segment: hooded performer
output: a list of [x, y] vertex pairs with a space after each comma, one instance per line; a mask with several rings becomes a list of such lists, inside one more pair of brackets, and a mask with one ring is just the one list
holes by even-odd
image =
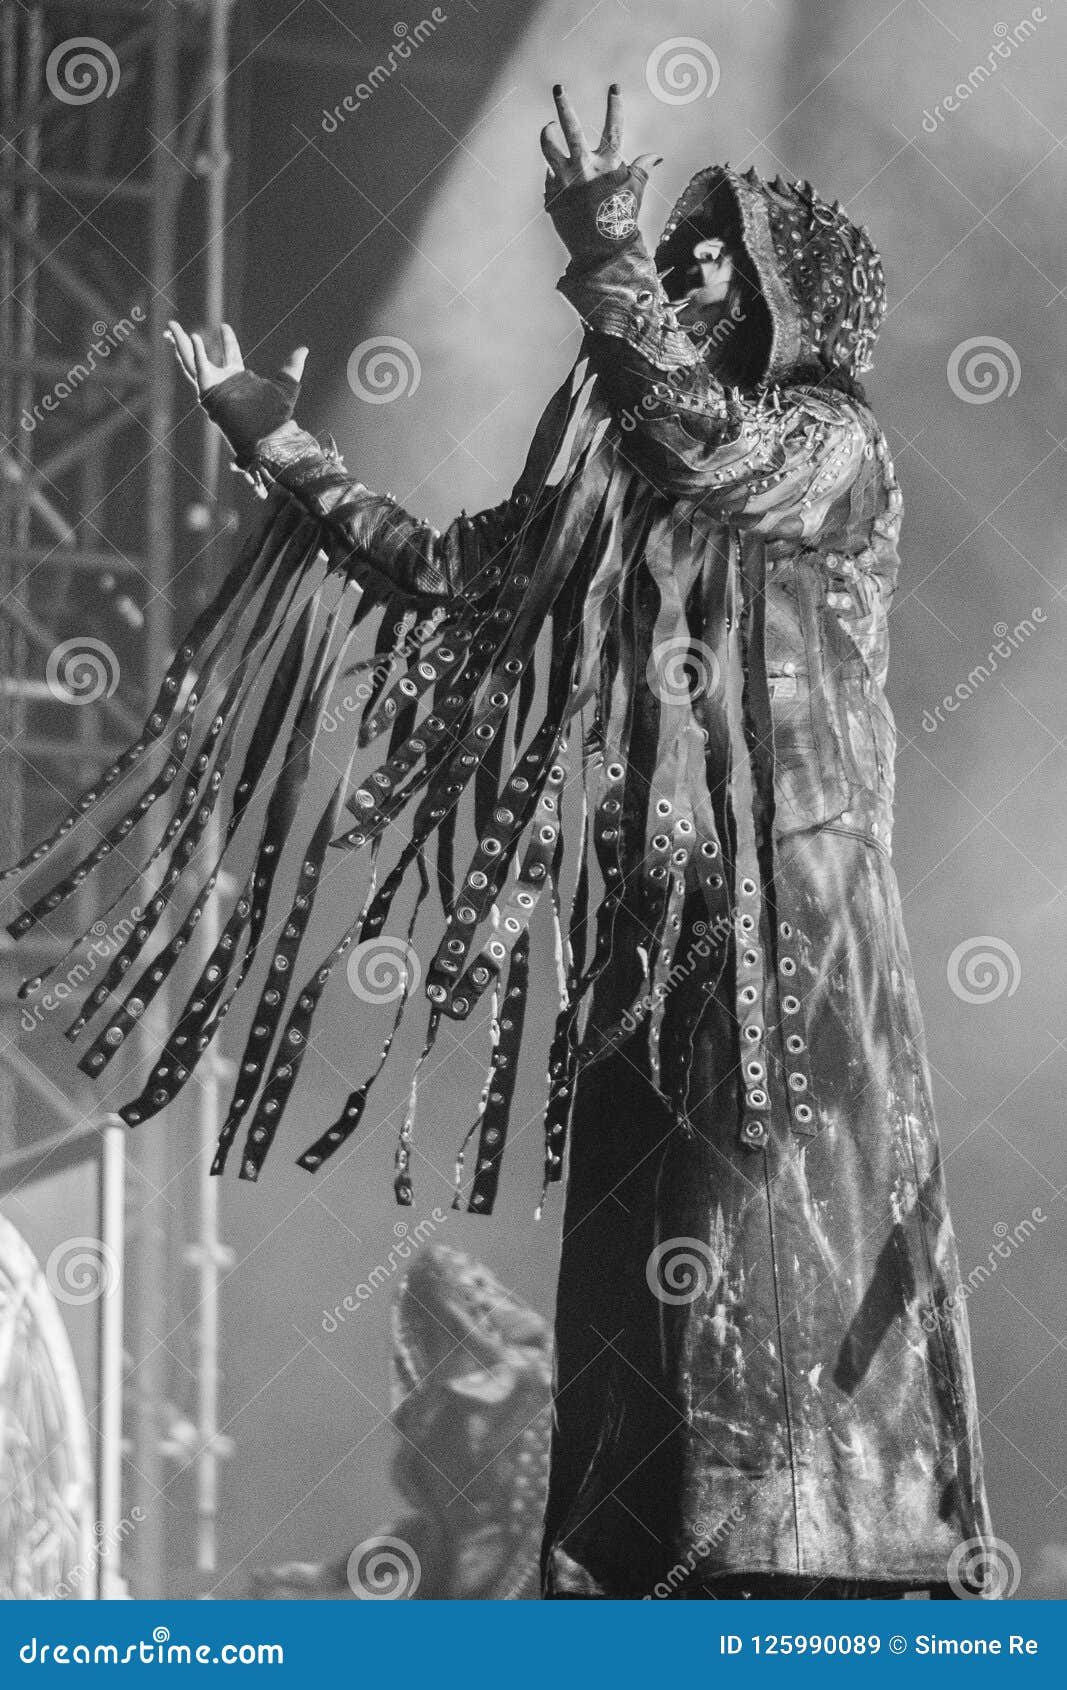
[[[144, 859], [159, 882], [137, 928], [70, 1028], [73, 1037], [107, 1009], [81, 1067], [98, 1076], [173, 969], [237, 836], [252, 841], [251, 867], [141, 1095], [120, 1113], [131, 1126], [164, 1109], [187, 1081], [264, 946], [270, 953], [214, 1166], [220, 1172], [242, 1126], [241, 1177], [257, 1178], [306, 1054], [314, 1010], [345, 953], [380, 942], [409, 870], [417, 883], [405, 944], [435, 889], [445, 920], [425, 973], [428, 1055], [442, 1018], [492, 1017], [489, 1070], [477, 1120], [469, 1208], [489, 1213], [500, 1173], [515, 1073], [542, 971], [530, 965], [531, 922], [544, 896], [561, 960], [545, 1119], [546, 1180], [568, 1175], [557, 1327], [554, 1439], [544, 1556], [547, 1597], [887, 1595], [981, 1587], [988, 1529], [967, 1328], [942, 1177], [923, 1034], [890, 854], [895, 730], [883, 689], [902, 502], [885, 441], [859, 387], [885, 307], [881, 264], [867, 234], [808, 187], [714, 166], [695, 177], [675, 207], [653, 261], [637, 228], [650, 159], [622, 163], [620, 95], [612, 88], [601, 146], [592, 152], [562, 89], [542, 143], [550, 168], [546, 203], [572, 258], [559, 286], [586, 326], [581, 359], [543, 415], [516, 490], [500, 507], [437, 532], [364, 486], [292, 419], [303, 353], [273, 381], [244, 370], [233, 331], [223, 327], [224, 363], [172, 324], [180, 361], [250, 477], [272, 492], [266, 520], [174, 659], [140, 739], [23, 866], [38, 862], [148, 754], [165, 751], [162, 769], [67, 875], [11, 923], [16, 937], [53, 909], [176, 788], [175, 815]], [[351, 926], [309, 967], [301, 943], [332, 848], [371, 857], [372, 885]], [[355, 671], [371, 677], [330, 804], [315, 818], [302, 800], [334, 689]], [[298, 1160], [311, 1172], [353, 1138], [409, 998], [409, 979], [378, 1061]], [[396, 1196], [411, 1202], [412, 1106], [397, 1145]], [[186, 899], [161, 952], [135, 969], [164, 911]], [[478, 848], [457, 865], [457, 817], [469, 798]], [[196, 861], [211, 816], [225, 817], [215, 861]], [[384, 606], [373, 654], [363, 622]], [[435, 888], [424, 859], [436, 840]]]

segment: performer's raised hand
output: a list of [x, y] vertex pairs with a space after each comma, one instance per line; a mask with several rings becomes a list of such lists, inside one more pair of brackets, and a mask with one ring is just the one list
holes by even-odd
[[208, 355], [202, 334], [195, 332], [190, 336], [176, 320], [168, 320], [168, 328], [165, 337], [173, 344], [179, 367], [197, 391], [200, 398], [213, 387], [245, 367], [238, 340], [232, 327], [224, 322], [220, 328], [223, 356], [221, 363], [217, 363]]
[[227, 438], [240, 461], [252, 456], [257, 442], [292, 419], [298, 397], [308, 349], [302, 346], [293, 350], [275, 377], [265, 379], [246, 369], [237, 336], [229, 323], [220, 324], [222, 362], [210, 358], [201, 333], [188, 334], [176, 320], [169, 320], [167, 338], [172, 342], [180, 368], [194, 387], [205, 410]]
[[622, 155], [622, 96], [617, 84], [610, 85], [603, 129], [598, 147], [591, 150], [575, 111], [560, 84], [553, 89], [559, 120], [546, 126], [541, 135], [541, 147], [549, 166], [545, 187], [545, 205], [575, 264], [580, 267], [640, 242], [638, 215], [651, 168], [663, 161], [659, 155], [645, 153], [628, 165]]
[[[556, 191], [615, 172], [622, 166], [623, 105], [620, 87], [614, 82], [609, 88], [603, 128], [597, 150], [591, 150], [578, 117], [562, 85], [557, 84], [552, 91], [559, 119], [546, 125], [541, 134], [541, 148], [550, 168], [550, 184]], [[658, 154], [642, 154], [634, 161], [631, 169], [641, 172], [646, 178], [653, 167], [663, 161]]]

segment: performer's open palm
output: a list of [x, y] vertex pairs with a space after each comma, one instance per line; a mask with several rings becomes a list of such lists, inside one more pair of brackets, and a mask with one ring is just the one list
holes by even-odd
[[248, 456], [258, 440], [291, 419], [299, 396], [301, 379], [308, 351], [304, 346], [294, 349], [274, 378], [261, 378], [248, 371], [244, 381], [236, 385], [241, 391], [233, 391], [232, 378], [246, 373], [238, 338], [229, 323], [220, 324], [221, 362], [210, 358], [201, 333], [188, 334], [176, 320], [169, 320], [167, 337], [173, 343], [180, 368], [193, 386], [209, 414], [225, 434], [239, 456]]
[[[596, 150], [590, 148], [577, 115], [563, 87], [558, 84], [552, 91], [559, 119], [546, 125], [541, 134], [541, 148], [550, 168], [550, 181], [556, 188], [566, 188], [615, 171], [623, 163], [622, 146], [623, 120], [622, 95], [617, 83], [609, 87], [603, 130]], [[643, 154], [634, 161], [633, 168], [641, 170], [647, 175], [654, 166], [662, 161], [658, 154]]]
[[[208, 355], [202, 335], [196, 332], [188, 334], [177, 321], [168, 320], [168, 337], [172, 341], [180, 368], [197, 390], [200, 397], [229, 377], [245, 369], [243, 357], [237, 337], [231, 325], [225, 322], [220, 325], [222, 361], [217, 363]], [[307, 347], [300, 346], [292, 352], [281, 369], [280, 375], [299, 385], [308, 353]]]

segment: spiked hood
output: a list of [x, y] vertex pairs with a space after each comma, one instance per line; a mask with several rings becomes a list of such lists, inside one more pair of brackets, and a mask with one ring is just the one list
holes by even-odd
[[657, 269], [668, 277], [688, 265], [694, 240], [716, 234], [739, 233], [766, 306], [766, 364], [761, 380], [781, 383], [794, 368], [816, 362], [854, 378], [871, 367], [873, 344], [885, 312], [885, 288], [881, 260], [866, 230], [851, 222], [839, 204], [822, 201], [807, 182], [764, 181], [752, 170], [740, 175], [726, 166], [712, 166], [694, 176], [676, 203], [656, 251]]

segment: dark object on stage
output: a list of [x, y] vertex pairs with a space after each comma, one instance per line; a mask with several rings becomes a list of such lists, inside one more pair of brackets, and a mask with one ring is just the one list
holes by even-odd
[[[301, 1599], [401, 1595], [419, 1599], [535, 1600], [539, 1595], [538, 1552], [546, 1483], [550, 1420], [551, 1336], [547, 1322], [504, 1288], [484, 1266], [443, 1245], [423, 1249], [406, 1276], [394, 1312], [394, 1423], [400, 1436], [392, 1471], [394, 1480], [410, 1508], [386, 1534], [369, 1538], [345, 1556], [327, 1563], [289, 1563], [254, 1574], [252, 1596]], [[387, 1572], [400, 1587], [379, 1588]]]

